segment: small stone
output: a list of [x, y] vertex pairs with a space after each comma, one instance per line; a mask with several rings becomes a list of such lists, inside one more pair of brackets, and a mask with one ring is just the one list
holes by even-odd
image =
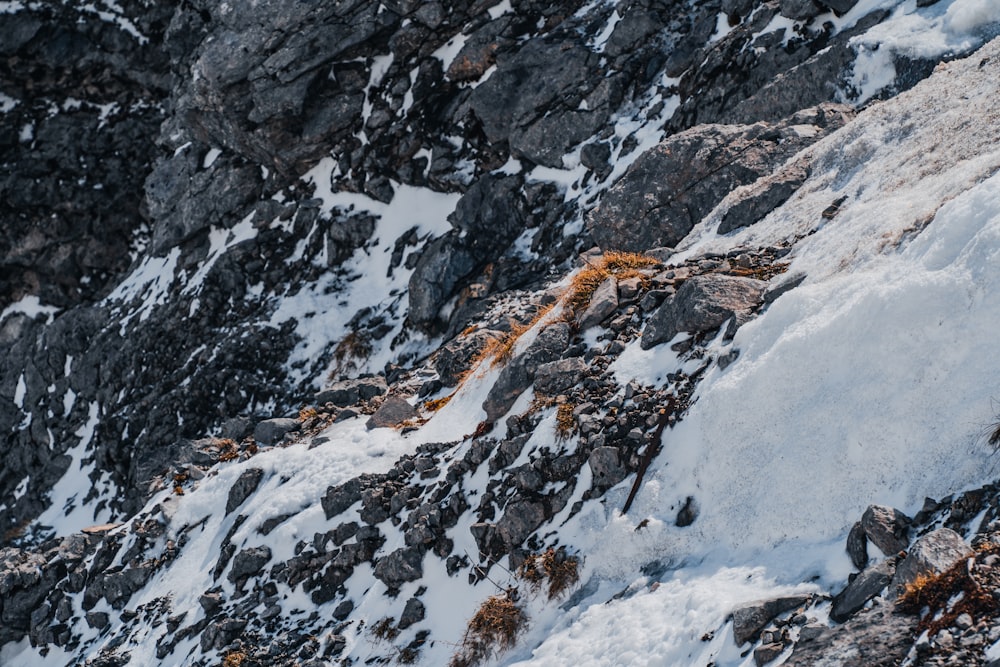
[[809, 623], [801, 628], [799, 632], [799, 641], [802, 642], [812, 641], [821, 635], [828, 627], [818, 623]]
[[754, 650], [754, 660], [757, 666], [761, 667], [777, 658], [784, 650], [784, 646], [781, 642], [766, 643]]
[[869, 540], [886, 556], [893, 556], [902, 551], [906, 550], [909, 545], [908, 535], [910, 522], [908, 517], [894, 508], [878, 505], [870, 505], [862, 516], [861, 523], [862, 527]]
[[421, 621], [425, 618], [425, 608], [422, 602], [418, 598], [414, 597], [408, 600], [400, 617], [398, 624], [399, 630], [404, 630], [412, 625]]
[[955, 626], [962, 630], [966, 630], [972, 627], [974, 623], [972, 618], [970, 614], [966, 613], [962, 613], [956, 618], [955, 622]]
[[226, 507], [226, 515], [230, 514], [243, 504], [247, 498], [255, 492], [263, 476], [264, 472], [261, 468], [249, 468], [243, 472], [230, 489], [228, 495]]

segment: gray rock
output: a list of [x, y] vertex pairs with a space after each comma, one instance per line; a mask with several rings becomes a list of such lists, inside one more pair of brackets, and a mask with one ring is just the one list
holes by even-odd
[[663, 303], [654, 313], [647, 324], [641, 340], [641, 348], [647, 349], [672, 339], [680, 332], [701, 333], [718, 327], [732, 318], [736, 326], [740, 326], [751, 318], [754, 311], [762, 302], [767, 283], [747, 278], [717, 274], [706, 274], [690, 278], [683, 284], [674, 296]]
[[348, 407], [384, 394], [389, 390], [384, 377], [380, 376], [367, 377], [340, 381], [317, 393], [314, 398], [314, 402], [320, 406], [331, 403], [339, 407]]
[[818, 623], [809, 623], [800, 628], [798, 642], [806, 642], [811, 641], [821, 636], [828, 630], [828, 626]]
[[508, 504], [504, 514], [495, 526], [496, 534], [502, 541], [507, 552], [521, 545], [547, 518], [545, 508], [542, 503], [526, 500], [518, 500]]
[[754, 660], [757, 667], [761, 667], [777, 658], [784, 650], [784, 645], [779, 642], [772, 642], [761, 645], [754, 650]]
[[321, 499], [321, 503], [327, 520], [343, 513], [350, 507], [362, 499], [362, 486], [359, 478], [354, 478], [336, 487], [329, 487], [324, 495]]
[[826, 132], [817, 125], [806, 125], [811, 121], [832, 125], [824, 111], [801, 112], [778, 123], [758, 123], [746, 126], [705, 125], [674, 135], [642, 154], [586, 217], [587, 229], [601, 248], [639, 251], [658, 246], [674, 246], [731, 191], [771, 174], [773, 169]]
[[264, 472], [261, 468], [249, 468], [243, 472], [230, 489], [228, 495], [226, 507], [226, 514], [228, 515], [238, 508], [248, 498], [255, 492], [263, 476]]
[[890, 593], [899, 594], [907, 584], [913, 583], [920, 574], [929, 575], [944, 572], [958, 562], [973, 555], [972, 549], [959, 534], [947, 528], [940, 528], [918, 538], [911, 546], [906, 557], [898, 565], [891, 584]]
[[[820, 4], [833, 10], [839, 15], [843, 15], [852, 9], [857, 4], [858, 0], [817, 0]], [[919, 5], [919, 0], [918, 1], [918, 7]]]
[[588, 365], [582, 358], [574, 357], [542, 364], [535, 370], [534, 385], [536, 392], [546, 395], [553, 396], [565, 391], [579, 382], [585, 377]]
[[570, 334], [569, 324], [562, 322], [557, 322], [544, 328], [525, 352], [511, 360], [502, 370], [483, 404], [483, 408], [486, 412], [488, 422], [493, 423], [509, 411], [520, 394], [532, 384], [536, 369], [543, 364], [557, 360], [569, 344]]
[[419, 579], [423, 575], [422, 568], [423, 550], [416, 547], [402, 547], [377, 560], [374, 570], [374, 576], [391, 588], [398, 588], [401, 584]]
[[877, 505], [872, 505], [867, 508], [862, 517], [861, 522], [862, 527], [869, 540], [886, 556], [892, 556], [906, 550], [910, 543], [908, 538], [910, 521], [903, 513], [890, 507]]
[[410, 419], [416, 418], [420, 413], [406, 400], [397, 396], [389, 396], [366, 423], [367, 429], [395, 427]]
[[109, 615], [105, 612], [90, 611], [85, 614], [85, 619], [90, 627], [99, 630], [106, 628], [109, 623]]
[[749, 603], [734, 610], [732, 614], [734, 637], [735, 641], [738, 646], [757, 638], [762, 630], [777, 616], [804, 604], [812, 598], [808, 595], [794, 595]]
[[588, 459], [593, 478], [592, 485], [599, 490], [609, 488], [624, 480], [629, 471], [621, 464], [618, 448], [609, 446], [600, 446], [593, 449]]
[[288, 433], [298, 430], [302, 426], [298, 420], [290, 418], [275, 418], [262, 421], [254, 428], [254, 438], [257, 443], [266, 446], [270, 446], [278, 444], [284, 437]]
[[895, 562], [891, 560], [885, 560], [866, 569], [855, 577], [841, 592], [834, 597], [831, 609], [831, 618], [840, 623], [844, 622], [863, 607], [867, 601], [879, 594], [889, 585], [896, 570]]
[[407, 600], [406, 604], [398, 622], [398, 629], [403, 630], [425, 619], [425, 607], [421, 601], [414, 597]]
[[786, 202], [798, 189], [810, 175], [809, 166], [796, 164], [784, 169], [776, 174], [759, 179], [724, 214], [718, 229], [718, 234], [726, 234], [737, 229], [753, 225], [761, 220], [772, 211]]
[[852, 527], [848, 535], [847, 542], [847, 551], [855, 568], [862, 570], [866, 567], [869, 559], [867, 551], [867, 538], [861, 522], [856, 522]]
[[599, 324], [618, 309], [618, 299], [617, 278], [610, 276], [597, 287], [591, 297], [589, 305], [579, 319], [579, 329], [583, 331]]
[[901, 663], [913, 645], [913, 639], [918, 618], [914, 616], [894, 613], [890, 605], [882, 605], [871, 610], [857, 614], [844, 624], [827, 630], [811, 641], [798, 643], [789, 659], [784, 664], [788, 667], [896, 667]]
[[239, 552], [233, 557], [231, 569], [227, 577], [229, 581], [236, 583], [259, 574], [270, 560], [272, 556], [271, 551], [267, 546], [259, 546], [245, 549]]
[[823, 8], [817, 4], [814, 0], [781, 0], [779, 5], [781, 14], [786, 17], [796, 20], [806, 20], [814, 17], [823, 12]]

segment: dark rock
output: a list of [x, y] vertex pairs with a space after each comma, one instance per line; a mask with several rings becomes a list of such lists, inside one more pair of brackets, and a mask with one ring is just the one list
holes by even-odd
[[337, 487], [329, 487], [324, 495], [321, 499], [321, 502], [326, 518], [329, 519], [342, 513], [350, 507], [362, 499], [362, 490], [361, 483], [359, 478], [354, 478]]
[[861, 522], [862, 527], [869, 540], [886, 556], [893, 556], [906, 549], [909, 544], [908, 534], [910, 522], [909, 518], [897, 510], [889, 507], [877, 505], [872, 505], [867, 508], [862, 517]]
[[688, 496], [684, 504], [678, 513], [674, 524], [679, 527], [686, 527], [694, 523], [698, 515], [698, 508], [693, 496]]
[[105, 612], [90, 611], [84, 615], [88, 625], [92, 628], [100, 630], [106, 628], [109, 623], [109, 615]]
[[239, 552], [233, 557], [231, 570], [228, 575], [228, 580], [235, 583], [250, 577], [258, 575], [270, 560], [272, 555], [270, 549], [266, 546], [260, 546], [245, 549]]
[[598, 325], [615, 311], [619, 304], [618, 299], [617, 278], [610, 276], [600, 284], [591, 297], [589, 305], [579, 319], [579, 329], [583, 331], [591, 327]]
[[808, 595], [793, 595], [767, 600], [752, 602], [734, 610], [732, 614], [735, 644], [740, 645], [757, 638], [766, 625], [779, 615], [807, 603], [812, 597]]
[[718, 234], [726, 234], [737, 229], [755, 224], [776, 208], [785, 203], [798, 189], [810, 175], [810, 169], [804, 165], [794, 165], [773, 175], [760, 179], [750, 186], [740, 199], [729, 208], [724, 215], [718, 229]]
[[856, 522], [852, 527], [848, 535], [847, 542], [847, 551], [855, 568], [862, 570], [866, 567], [869, 559], [867, 551], [867, 538], [861, 522]]
[[895, 560], [888, 559], [866, 569], [851, 580], [844, 590], [833, 598], [830, 616], [833, 620], [841, 623], [845, 621], [862, 608], [868, 600], [880, 594], [890, 583], [896, 570]]
[[544, 506], [540, 503], [527, 500], [519, 500], [509, 504], [495, 528], [497, 536], [502, 540], [508, 553], [522, 544], [547, 518]]
[[811, 641], [797, 644], [791, 656], [784, 664], [788, 667], [895, 667], [901, 663], [912, 647], [917, 621], [915, 616], [893, 613], [891, 606], [883, 605], [858, 614], [842, 625], [829, 629]]
[[820, 137], [825, 131], [815, 124], [809, 132], [802, 131], [804, 121], [826, 122], [826, 113], [821, 120], [805, 111], [775, 124], [762, 123], [746, 126], [706, 125], [674, 135], [642, 154], [586, 217], [587, 229], [601, 248], [639, 251], [658, 246], [673, 246], [687, 235], [693, 226], [733, 190], [768, 175], [785, 160]]
[[[817, 0], [820, 4], [833, 10], [839, 15], [843, 15], [852, 9], [857, 4], [858, 0]], [[918, 7], [919, 5], [919, 0], [918, 1]]]
[[570, 337], [569, 325], [564, 322], [557, 322], [543, 329], [525, 352], [511, 360], [503, 369], [483, 404], [483, 408], [486, 412], [488, 422], [492, 423], [508, 412], [522, 392], [530, 386], [534, 378], [535, 371], [540, 365], [557, 360], [568, 346]]
[[784, 645], [779, 642], [772, 642], [760, 646], [754, 650], [754, 660], [757, 667], [761, 667], [777, 658], [784, 650]]
[[891, 583], [890, 592], [893, 596], [899, 594], [907, 584], [913, 583], [919, 575], [931, 575], [944, 572], [962, 559], [973, 555], [973, 551], [960, 535], [947, 528], [940, 528], [918, 538], [911, 546], [906, 557], [898, 565]]
[[259, 468], [249, 468], [243, 472], [230, 489], [229, 492], [226, 507], [226, 513], [227, 515], [235, 511], [248, 498], [254, 493], [263, 477], [264, 471]]
[[348, 407], [384, 394], [389, 390], [384, 378], [380, 376], [373, 377], [361, 378], [341, 381], [317, 393], [314, 398], [314, 402], [320, 406], [331, 403], [339, 407]]
[[415, 547], [402, 547], [377, 560], [374, 570], [374, 576], [391, 588], [398, 588], [401, 584], [418, 579], [423, 575], [422, 567], [423, 551]]
[[407, 600], [406, 604], [398, 622], [398, 629], [403, 630], [425, 619], [425, 608], [422, 602], [418, 599], [414, 597]]
[[368, 429], [396, 427], [408, 420], [418, 417], [419, 413], [409, 402], [400, 397], [390, 395], [382, 404], [369, 420], [366, 425]]
[[539, 365], [535, 371], [534, 384], [536, 392], [546, 395], [553, 396], [563, 392], [579, 382], [585, 377], [588, 365], [584, 360], [578, 357], [562, 359]]
[[593, 486], [597, 489], [607, 489], [624, 480], [628, 473], [627, 469], [621, 464], [618, 448], [608, 446], [600, 446], [594, 448], [588, 459], [593, 478]]
[[718, 327], [732, 318], [738, 327], [750, 319], [755, 309], [762, 303], [766, 283], [754, 279], [716, 274], [707, 274], [693, 277], [686, 281], [672, 298], [662, 304], [649, 320], [642, 336], [641, 347], [646, 349], [671, 340], [680, 332], [701, 333]]
[[282, 441], [286, 434], [297, 430], [301, 427], [301, 423], [297, 419], [287, 418], [275, 418], [262, 421], [254, 428], [254, 438], [257, 443], [266, 446], [270, 446], [275, 445]]
[[796, 20], [805, 20], [813, 18], [823, 12], [823, 8], [813, 0], [780, 0], [780, 11], [783, 16]]

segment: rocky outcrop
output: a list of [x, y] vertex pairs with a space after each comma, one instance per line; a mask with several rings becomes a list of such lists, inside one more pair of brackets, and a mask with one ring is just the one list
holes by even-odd
[[842, 126], [852, 115], [848, 107], [828, 105], [799, 112], [777, 123], [759, 123], [747, 126], [704, 125], [672, 136], [642, 155], [607, 193], [599, 205], [587, 214], [587, 227], [596, 242], [604, 249], [634, 251], [661, 246], [674, 246], [734, 188], [750, 184], [770, 174], [790, 157], [826, 134]]

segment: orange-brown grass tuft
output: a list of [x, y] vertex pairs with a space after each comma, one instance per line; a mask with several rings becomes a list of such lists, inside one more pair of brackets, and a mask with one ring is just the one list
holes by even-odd
[[436, 412], [448, 404], [448, 403], [454, 395], [454, 393], [442, 397], [426, 401], [423, 405], [423, 409], [430, 412]]
[[216, 439], [213, 443], [219, 451], [218, 460], [220, 462], [226, 462], [236, 460], [239, 456], [238, 444], [234, 440], [227, 438], [223, 439]]
[[318, 416], [318, 411], [314, 407], [310, 406], [304, 406], [299, 410], [298, 417], [299, 422], [305, 422]]
[[380, 640], [391, 641], [397, 637], [400, 633], [399, 629], [395, 625], [394, 620], [390, 617], [384, 617], [372, 626], [369, 630], [369, 634]]
[[577, 424], [574, 412], [576, 406], [572, 403], [563, 403], [558, 406], [556, 413], [556, 433], [558, 438], [562, 440], [566, 440], [576, 432]]
[[737, 276], [748, 277], [765, 281], [769, 280], [775, 276], [784, 273], [788, 270], [789, 264], [787, 263], [778, 262], [776, 263], [747, 268], [741, 267], [730, 268], [726, 273]]
[[527, 617], [521, 608], [516, 605], [513, 590], [506, 593], [492, 596], [485, 601], [469, 622], [459, 650], [451, 659], [448, 667], [471, 667], [482, 663], [495, 653], [508, 649], [514, 645], [518, 635], [527, 625]]
[[241, 651], [234, 651], [227, 654], [224, 658], [222, 664], [223, 667], [241, 667], [247, 657], [245, 653]]
[[545, 552], [528, 556], [519, 571], [519, 575], [536, 589], [541, 587], [543, 583], [548, 583], [548, 599], [557, 598], [579, 581], [579, 559], [574, 556], [568, 556], [564, 548], [555, 549], [550, 547]]
[[532, 328], [554, 308], [555, 302], [539, 308], [528, 322], [522, 323], [510, 320], [510, 331], [489, 339], [486, 344], [474, 358], [471, 363], [471, 369], [475, 369], [489, 359], [491, 367], [496, 367], [506, 363], [512, 358], [515, 345], [522, 335]]
[[[967, 559], [963, 558], [946, 571], [933, 575], [918, 575], [914, 582], [906, 586], [897, 603], [899, 609], [907, 613], [920, 614], [925, 608], [929, 611], [922, 618], [918, 626], [918, 633], [927, 630], [932, 637], [942, 629], [950, 627], [961, 614], [968, 613], [974, 619], [995, 615], [1000, 609], [1000, 605], [987, 589], [977, 581]], [[989, 545], [977, 553], [977, 559], [1000, 551], [998, 545]], [[962, 598], [953, 604], [948, 604], [961, 592]]]
[[589, 264], [572, 278], [565, 302], [567, 310], [574, 314], [586, 308], [589, 304], [592, 296], [601, 283], [609, 277], [614, 276], [620, 280], [637, 276], [645, 279], [645, 275], [639, 270], [649, 268], [660, 265], [658, 260], [639, 253], [613, 251], [609, 251], [593, 264]]

